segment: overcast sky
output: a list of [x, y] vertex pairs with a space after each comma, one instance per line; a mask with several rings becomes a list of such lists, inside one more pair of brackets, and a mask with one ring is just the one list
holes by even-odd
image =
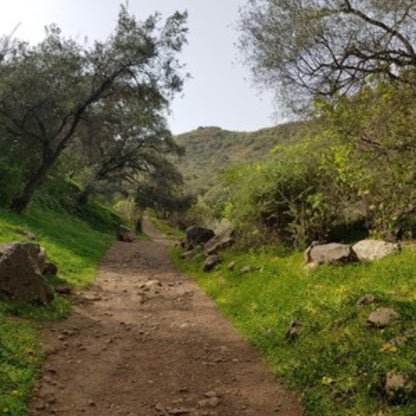
[[[185, 132], [201, 126], [218, 126], [226, 129], [243, 131], [254, 130], [276, 124], [271, 94], [261, 93], [252, 86], [248, 70], [240, 63], [238, 50], [235, 46], [238, 36], [235, 26], [238, 19], [238, 8], [244, 5], [245, 0], [129, 0], [129, 8], [140, 20], [158, 10], [166, 17], [176, 10], [189, 12], [189, 42], [181, 58], [192, 77], [185, 86], [182, 97], [178, 97], [173, 103], [169, 126], [175, 134]], [[20, 24], [16, 33], [17, 37], [34, 42], [40, 41], [44, 35], [44, 26], [54, 22], [62, 29], [64, 34], [74, 36], [81, 40], [86, 36], [90, 39], [104, 39], [114, 28], [120, 2], [119, 0], [0, 0], [0, 27], [3, 34], [10, 33], [16, 25]]]

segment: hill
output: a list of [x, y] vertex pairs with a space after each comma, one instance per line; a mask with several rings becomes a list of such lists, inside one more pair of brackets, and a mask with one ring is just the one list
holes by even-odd
[[185, 155], [177, 159], [177, 164], [184, 177], [186, 184], [194, 191], [201, 191], [218, 182], [218, 178], [222, 171], [231, 165], [258, 160], [266, 157], [270, 151], [278, 145], [295, 143], [305, 132], [306, 124], [302, 122], [292, 122], [252, 132], [240, 132], [225, 130], [218, 127], [201, 127], [190, 132], [179, 135], [175, 137], [176, 142], [185, 149]]

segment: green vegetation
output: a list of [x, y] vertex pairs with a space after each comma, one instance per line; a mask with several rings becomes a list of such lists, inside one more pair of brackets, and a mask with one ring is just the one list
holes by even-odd
[[[280, 144], [274, 147], [263, 160], [258, 158], [245, 164], [229, 166], [220, 178], [211, 176], [214, 186], [197, 200], [187, 217], [196, 222], [207, 222], [211, 219], [226, 219], [232, 222], [240, 237], [240, 241], [247, 246], [274, 242], [291, 247], [304, 248], [313, 240], [329, 240], [348, 241], [352, 234], [369, 235], [390, 239], [413, 238], [416, 232], [416, 210], [414, 186], [416, 167], [415, 121], [416, 95], [414, 90], [400, 84], [385, 83], [380, 81], [376, 86], [366, 88], [352, 97], [341, 97], [328, 101], [316, 101], [315, 117], [306, 128], [297, 131], [296, 140], [289, 140], [287, 145], [280, 136]], [[208, 165], [211, 157], [206, 157]]]
[[[16, 215], [5, 209], [0, 209], [0, 244], [15, 241], [30, 241], [22, 235], [22, 231], [30, 231], [36, 235], [36, 242], [46, 248], [48, 258], [58, 265], [58, 276], [48, 278], [50, 285], [68, 284], [74, 287], [83, 287], [94, 282], [98, 264], [114, 238], [115, 225], [120, 221], [112, 212], [97, 203], [91, 204], [82, 214], [82, 218], [72, 215], [63, 209], [49, 207], [38, 202], [25, 215]], [[43, 359], [39, 336], [38, 322], [62, 319], [69, 315], [71, 307], [70, 302], [58, 294], [50, 306], [40, 306], [14, 301], [0, 301], [0, 415], [23, 416], [27, 414], [27, 404], [36, 380], [36, 373]]]
[[151, 223], [154, 224], [157, 229], [162, 232], [163, 235], [167, 238], [173, 240], [179, 240], [183, 238], [184, 237], [184, 233], [176, 228], [171, 226], [164, 221], [160, 220], [157, 216], [153, 215], [149, 215], [148, 218]]
[[84, 205], [91, 194], [131, 193], [137, 180], [159, 171], [160, 165], [169, 164], [164, 155], [179, 152], [167, 127], [166, 117], [171, 99], [181, 90], [184, 78], [177, 56], [186, 40], [186, 14], [176, 13], [164, 20], [156, 13], [141, 22], [121, 5], [116, 26], [104, 42], [83, 42], [65, 37], [56, 25], [47, 26], [44, 40], [35, 45], [9, 37], [0, 37], [0, 186], [2, 191], [0, 199], [17, 212], [24, 211], [48, 176], [58, 165], [69, 176], [82, 184], [83, 190], [77, 198]]
[[337, 95], [351, 95], [374, 82], [374, 77], [380, 78], [384, 81], [404, 83], [413, 89], [416, 85], [410, 74], [416, 67], [415, 34], [416, 30], [414, 0], [393, 0], [385, 1], [363, 0], [358, 1], [350, 0], [247, 0], [245, 6], [240, 9], [240, 49], [244, 53], [246, 62], [253, 72], [255, 82], [260, 83], [282, 95], [286, 105], [297, 110], [303, 109], [317, 97], [331, 98]]
[[224, 130], [218, 127], [202, 127], [190, 132], [175, 136], [176, 142], [185, 149], [185, 155], [177, 160], [178, 167], [183, 175], [186, 185], [194, 192], [204, 192], [221, 181], [221, 172], [232, 165], [238, 165], [245, 162], [254, 161], [265, 158], [269, 152], [279, 144], [289, 144], [297, 142], [304, 133], [307, 126], [303, 123], [289, 123], [274, 127], [252, 132], [237, 132]]
[[[270, 247], [248, 253], [229, 250], [221, 254], [225, 262], [213, 273], [201, 272], [202, 253], [198, 261], [185, 262], [179, 258], [180, 250], [174, 249], [172, 253], [173, 261], [181, 268], [195, 278], [237, 328], [254, 345], [269, 364], [272, 370], [286, 385], [300, 394], [308, 415], [320, 416], [347, 415], [383, 415], [408, 416], [416, 414], [416, 394], [413, 392], [394, 403], [390, 403], [386, 398], [384, 387], [387, 372], [400, 370], [416, 384], [416, 338], [411, 338], [398, 348], [390, 346], [389, 341], [416, 325], [416, 306], [414, 288], [416, 281], [416, 249], [409, 245], [400, 254], [369, 264], [350, 265], [345, 267], [327, 266], [314, 271], [306, 270], [300, 253], [283, 256], [282, 248]], [[383, 330], [372, 328], [365, 322], [371, 311], [380, 306], [391, 306], [401, 314], [398, 323]], [[357, 300], [365, 294], [374, 294], [379, 301], [375, 304], [361, 309], [356, 306]], [[293, 320], [301, 322], [302, 328], [298, 336], [291, 340], [286, 337], [286, 331]], [[240, 268], [249, 264], [253, 269], [252, 273], [240, 274]], [[232, 261], [236, 262], [235, 270], [230, 272], [226, 266]]]

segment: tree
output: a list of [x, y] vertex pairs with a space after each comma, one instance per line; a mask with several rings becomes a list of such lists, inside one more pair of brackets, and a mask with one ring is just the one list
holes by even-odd
[[182, 150], [174, 141], [170, 131], [168, 130], [163, 112], [166, 104], [164, 98], [157, 89], [151, 87], [143, 90], [141, 96], [137, 97], [134, 91], [125, 91], [121, 99], [107, 100], [105, 105], [90, 111], [88, 118], [80, 130], [73, 149], [80, 166], [80, 174], [76, 175], [84, 185], [84, 190], [80, 196], [79, 201], [85, 203], [89, 195], [102, 189], [124, 189], [134, 189], [136, 181], [142, 181], [145, 176], [149, 176], [154, 170], [163, 170], [163, 164], [168, 164], [166, 156], [171, 153], [181, 154]]
[[175, 167], [170, 163], [164, 161], [163, 165], [153, 171], [149, 176], [147, 180], [139, 184], [136, 191], [135, 198], [136, 205], [142, 210], [151, 208], [165, 219], [167, 219], [169, 214], [175, 213], [182, 213], [190, 209], [195, 201], [193, 196], [189, 194], [184, 194], [181, 186], [183, 183], [182, 177]]
[[[161, 26], [159, 14], [152, 16], [140, 23], [121, 6], [116, 29], [106, 42], [95, 42], [92, 46], [81, 45], [70, 39], [63, 38], [59, 29], [52, 25], [48, 30], [46, 40], [35, 46], [15, 41], [10, 43], [0, 64], [0, 130], [21, 147], [21, 158], [24, 162], [24, 184], [20, 193], [13, 201], [12, 208], [19, 213], [26, 208], [34, 193], [65, 149], [73, 142], [82, 127], [93, 114], [108, 106], [108, 101], [123, 108], [123, 98], [127, 93], [130, 100], [145, 104], [148, 89], [159, 95], [159, 108], [166, 109], [173, 94], [181, 90], [183, 79], [180, 75], [181, 67], [176, 57], [186, 40], [185, 14], [175, 13]], [[141, 123], [138, 117], [137, 126]]]
[[374, 77], [403, 82], [415, 87], [416, 83], [414, 72], [416, 65], [416, 5], [414, 0], [248, 0], [248, 7], [241, 10], [241, 33], [240, 46], [258, 81], [281, 89], [290, 103], [306, 104], [316, 95], [325, 96], [356, 93]]

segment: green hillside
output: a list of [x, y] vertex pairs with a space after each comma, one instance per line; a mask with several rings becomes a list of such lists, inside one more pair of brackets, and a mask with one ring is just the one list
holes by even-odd
[[[24, 231], [34, 233], [36, 237], [36, 243], [46, 248], [48, 259], [58, 265], [58, 276], [48, 276], [48, 283], [52, 286], [59, 284], [68, 284], [75, 288], [85, 287], [94, 281], [99, 263], [115, 236], [115, 229], [120, 220], [112, 211], [98, 204], [89, 204], [79, 217], [73, 215], [62, 208], [51, 208], [36, 202], [21, 216], [0, 207], [0, 244], [17, 241], [30, 242], [22, 233]], [[56, 295], [52, 303], [44, 306], [0, 298], [0, 415], [23, 416], [27, 414], [29, 400], [38, 377], [37, 373], [44, 360], [41, 343], [41, 323], [65, 318], [70, 314], [71, 302], [62, 295]]]
[[279, 144], [292, 144], [305, 134], [306, 124], [301, 122], [292, 122], [252, 132], [240, 132], [225, 130], [218, 127], [200, 127], [193, 131], [176, 136], [176, 142], [185, 149], [185, 155], [177, 160], [178, 167], [184, 176], [186, 184], [193, 190], [202, 190], [218, 182], [218, 177], [224, 169], [233, 164], [238, 164], [263, 158]]

